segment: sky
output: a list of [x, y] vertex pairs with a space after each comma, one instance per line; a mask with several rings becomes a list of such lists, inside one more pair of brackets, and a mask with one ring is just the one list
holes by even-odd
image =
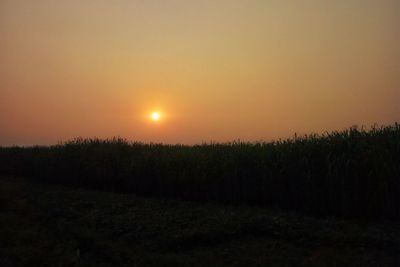
[[[118, 136], [134, 141], [191, 144], [206, 142], [224, 142], [236, 140], [257, 141], [292, 137], [294, 133], [303, 134], [339, 130], [355, 125], [385, 125], [400, 121], [400, 0], [340, 0], [336, 1], [302, 0], [205, 0], [199, 1], [177, 0], [73, 0], [65, 1], [43, 0], [0, 0], [0, 145], [16, 145], [53, 144], [78, 137], [92, 137], [107, 138]], [[159, 112], [161, 118], [157, 121], [151, 120], [152, 112]]]

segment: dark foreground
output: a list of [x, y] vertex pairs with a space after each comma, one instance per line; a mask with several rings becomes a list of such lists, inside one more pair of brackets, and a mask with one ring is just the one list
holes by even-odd
[[262, 208], [255, 208], [243, 206], [237, 207], [179, 201], [150, 199], [129, 195], [72, 189], [63, 187], [28, 183], [22, 178], [0, 177], [0, 266], [194, 266], [400, 266], [400, 225], [395, 223], [363, 223], [332, 219], [319, 219]]

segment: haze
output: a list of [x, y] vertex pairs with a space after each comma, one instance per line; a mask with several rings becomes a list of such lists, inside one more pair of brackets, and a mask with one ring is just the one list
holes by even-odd
[[[137, 141], [192, 144], [207, 141], [225, 142], [238, 139], [250, 141], [286, 138], [294, 134], [338, 130], [354, 125], [389, 124], [400, 120], [400, 0], [301, 1], [231, 0], [196, 1], [160, 0], [133, 1], [77, 0], [71, 1], [33, 0], [0, 0], [0, 145], [52, 144], [79, 136], [104, 138], [118, 136]], [[147, 118], [153, 112], [159, 112], [163, 115], [156, 125]]]

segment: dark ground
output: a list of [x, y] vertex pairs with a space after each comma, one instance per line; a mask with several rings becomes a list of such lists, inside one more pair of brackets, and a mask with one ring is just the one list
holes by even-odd
[[187, 266], [372, 266], [400, 266], [400, 224], [393, 222], [365, 223], [331, 218], [327, 219], [315, 218], [268, 209], [243, 206], [229, 206], [143, 198], [135, 196], [29, 183], [25, 179], [2, 176], [0, 180], [0, 266]]

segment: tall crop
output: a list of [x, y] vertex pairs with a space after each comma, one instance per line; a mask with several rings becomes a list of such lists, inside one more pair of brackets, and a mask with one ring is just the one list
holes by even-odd
[[38, 181], [150, 196], [202, 201], [216, 201], [226, 203], [244, 203], [296, 210], [313, 214], [365, 218], [400, 218], [400, 124], [385, 127], [375, 127], [369, 130], [353, 128], [344, 131], [328, 133], [321, 135], [310, 135], [286, 140], [252, 143], [237, 142], [218, 144], [205, 144], [192, 146], [133, 143], [117, 138], [107, 140], [91, 139], [77, 139], [58, 145], [46, 147], [0, 147], [0, 173], [26, 176]]

